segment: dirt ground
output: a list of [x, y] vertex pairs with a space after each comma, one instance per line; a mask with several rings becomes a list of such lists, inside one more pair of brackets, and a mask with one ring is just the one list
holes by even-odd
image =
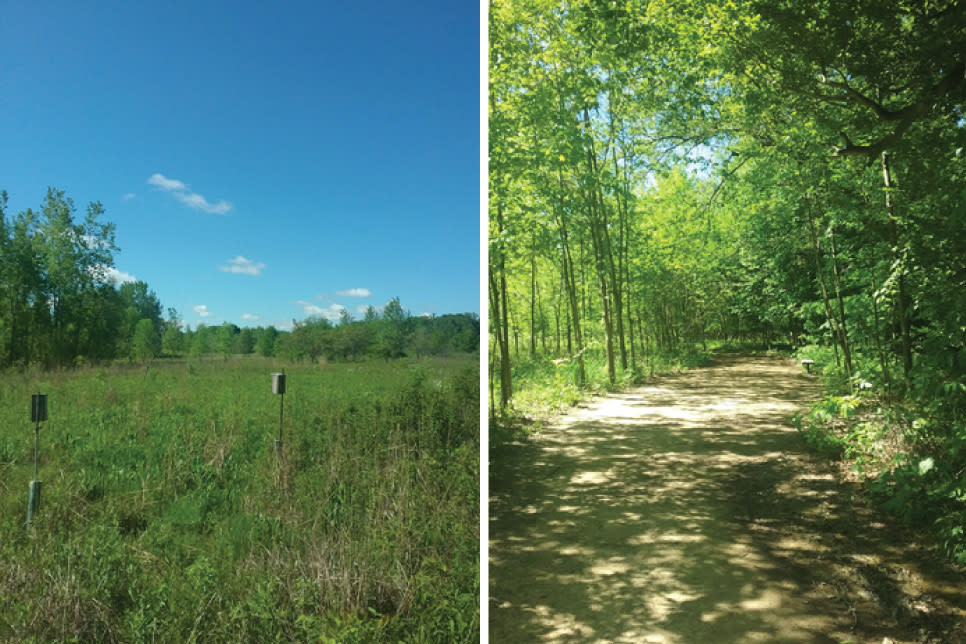
[[549, 642], [702, 644], [707, 643], [966, 643], [966, 575], [947, 566], [911, 531], [867, 506], [859, 488], [840, 479], [836, 467], [808, 451], [788, 419], [820, 394], [815, 379], [789, 360], [723, 355], [709, 367], [652, 380], [648, 385], [592, 400], [538, 434], [490, 454], [489, 641], [500, 644]]

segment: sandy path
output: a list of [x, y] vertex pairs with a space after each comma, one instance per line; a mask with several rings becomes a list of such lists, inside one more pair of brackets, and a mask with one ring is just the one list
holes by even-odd
[[814, 381], [788, 360], [722, 356], [709, 368], [661, 378], [649, 385], [594, 400], [525, 443], [491, 453], [489, 635], [493, 643], [555, 642], [700, 644], [706, 642], [966, 642], [966, 596], [966, 577], [939, 564], [914, 545], [915, 536], [851, 500], [859, 492], [839, 483], [832, 467], [809, 454], [787, 419], [818, 394]]

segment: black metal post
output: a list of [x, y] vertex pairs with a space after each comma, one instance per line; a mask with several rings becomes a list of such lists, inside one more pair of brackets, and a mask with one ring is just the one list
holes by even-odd
[[281, 452], [283, 441], [283, 425], [284, 403], [284, 393], [282, 393], [280, 400], [280, 419], [278, 440], [276, 446], [277, 451]]

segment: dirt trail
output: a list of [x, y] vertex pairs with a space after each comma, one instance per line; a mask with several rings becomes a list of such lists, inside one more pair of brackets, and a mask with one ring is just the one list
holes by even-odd
[[857, 488], [839, 482], [834, 468], [808, 452], [787, 419], [819, 394], [815, 382], [793, 362], [767, 358], [719, 356], [710, 367], [658, 379], [646, 386], [595, 400], [524, 443], [491, 453], [489, 641], [502, 644], [549, 642], [705, 644], [712, 643], [966, 642], [966, 577], [944, 565], [915, 544], [915, 535], [862, 505]]

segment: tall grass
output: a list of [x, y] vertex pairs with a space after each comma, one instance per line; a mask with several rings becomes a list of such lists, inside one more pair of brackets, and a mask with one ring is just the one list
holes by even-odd
[[[456, 642], [477, 641], [479, 625], [479, 415], [478, 368], [475, 359], [285, 367], [288, 378], [281, 454], [272, 449], [278, 432], [280, 398], [271, 394], [269, 374], [283, 365], [257, 359], [157, 364], [149, 367], [5, 374], [0, 394], [0, 637], [7, 641]], [[50, 418], [41, 430], [40, 477], [44, 482], [41, 506], [32, 530], [25, 529], [27, 488], [32, 474], [33, 429], [29, 421], [30, 392], [48, 393]]]

